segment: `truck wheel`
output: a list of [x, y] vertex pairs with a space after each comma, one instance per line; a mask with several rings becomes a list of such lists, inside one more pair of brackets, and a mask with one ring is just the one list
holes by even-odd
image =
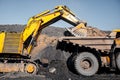
[[74, 65], [75, 65], [75, 68], [79, 75], [80, 74], [86, 76], [92, 76], [93, 75], [98, 71], [99, 67], [99, 63], [97, 57], [93, 54], [89, 52], [81, 52], [80, 55], [79, 53], [77, 57], [76, 57]]
[[120, 71], [120, 52], [118, 52], [116, 58], [116, 64], [119, 71]]
[[27, 63], [25, 66], [25, 72], [31, 74], [37, 74], [38, 70], [38, 66], [36, 64], [32, 63]]
[[70, 71], [76, 74], [77, 74], [77, 73], [74, 67], [74, 60], [76, 56], [75, 55], [71, 55], [67, 60], [67, 66]]

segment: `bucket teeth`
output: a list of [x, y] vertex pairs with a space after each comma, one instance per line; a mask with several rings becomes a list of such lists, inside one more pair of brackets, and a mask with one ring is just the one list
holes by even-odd
[[85, 29], [81, 29], [83, 28], [76, 30], [72, 31], [74, 30], [67, 28], [65, 29], [70, 32], [73, 36], [78, 37], [86, 37], [87, 35], [87, 30]]

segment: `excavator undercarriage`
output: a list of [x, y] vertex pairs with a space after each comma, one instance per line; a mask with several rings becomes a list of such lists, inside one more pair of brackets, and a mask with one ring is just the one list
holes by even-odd
[[5, 58], [7, 59], [3, 58], [0, 58], [0, 72], [23, 72], [31, 74], [36, 74], [38, 69], [38, 64], [33, 61], [28, 60], [30, 59], [16, 58]]

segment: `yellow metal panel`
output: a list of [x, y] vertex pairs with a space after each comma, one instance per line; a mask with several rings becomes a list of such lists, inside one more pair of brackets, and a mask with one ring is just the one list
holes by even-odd
[[[26, 41], [26, 40], [35, 30], [38, 25], [38, 21], [42, 21], [41, 20], [43, 21], [41, 25], [39, 25], [39, 29], [41, 29], [45, 27], [42, 25], [46, 24], [52, 20], [58, 17], [58, 15], [59, 17], [61, 13], [59, 12], [55, 12], [57, 13], [52, 13], [38, 18], [33, 19], [35, 18], [30, 18], [28, 22], [30, 23], [28, 25], [27, 23], [27, 28], [26, 26], [23, 32], [23, 42]], [[32, 22], [30, 22], [30, 21], [31, 21]]]
[[21, 53], [22, 54], [23, 47], [23, 43], [22, 38], [24, 36], [20, 35], [19, 47], [18, 48], [18, 53]]
[[4, 45], [5, 33], [6, 32], [1, 32], [0, 35], [0, 53], [2, 53]]
[[120, 29], [116, 29], [114, 30], [112, 31], [114, 32], [120, 32]]
[[9, 54], [14, 53], [20, 54], [18, 52], [18, 51], [20, 39], [20, 33], [6, 33], [5, 35], [4, 44], [3, 51], [1, 52], [6, 53], [11, 53]]
[[[42, 21], [45, 21], [40, 25], [43, 25], [58, 17], [62, 14], [59, 12], [54, 12], [56, 13], [47, 14], [49, 15], [42, 16]], [[54, 23], [54, 21], [51, 22]], [[35, 19], [38, 20], [40, 19]], [[59, 20], [58, 18], [57, 20]]]
[[116, 45], [120, 45], [120, 39], [115, 39]]
[[[32, 36], [33, 38], [37, 35], [41, 22], [40, 21], [36, 21], [38, 22], [35, 30]], [[27, 49], [27, 52], [30, 53], [33, 46], [31, 45], [33, 44], [30, 44]]]
[[26, 41], [26, 40], [34, 31], [37, 25], [37, 22], [34, 22], [28, 26], [24, 29], [23, 36], [23, 42]]

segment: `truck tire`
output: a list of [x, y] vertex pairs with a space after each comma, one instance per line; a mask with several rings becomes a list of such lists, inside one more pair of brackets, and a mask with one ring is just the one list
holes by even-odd
[[75, 69], [74, 66], [74, 60], [76, 56], [75, 55], [71, 55], [67, 60], [67, 68], [72, 72], [75, 74], [78, 74]]
[[120, 52], [118, 52], [116, 58], [116, 64], [119, 71], [120, 71]]
[[93, 54], [89, 52], [81, 52], [80, 55], [79, 53], [77, 57], [76, 57], [74, 65], [75, 65], [75, 68], [79, 75], [80, 74], [84, 76], [93, 76], [96, 72], [97, 74], [97, 72], [99, 68], [99, 63], [97, 57]]

